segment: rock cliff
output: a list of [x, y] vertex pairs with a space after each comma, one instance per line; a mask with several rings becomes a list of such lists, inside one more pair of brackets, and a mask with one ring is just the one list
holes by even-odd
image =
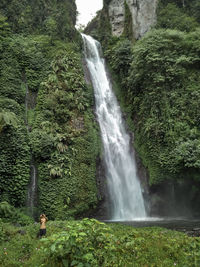
[[123, 33], [124, 29], [125, 13], [125, 1], [128, 6], [132, 16], [132, 26], [133, 32], [135, 39], [137, 39], [141, 37], [149, 30], [151, 26], [155, 24], [156, 20], [156, 9], [158, 0], [111, 0], [108, 7], [110, 21], [112, 29], [112, 34], [115, 36], [119, 36]]

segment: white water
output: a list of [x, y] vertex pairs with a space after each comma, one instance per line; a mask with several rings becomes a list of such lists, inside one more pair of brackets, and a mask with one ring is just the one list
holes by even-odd
[[34, 164], [32, 162], [31, 169], [31, 175], [30, 184], [28, 190], [27, 205], [29, 208], [32, 214], [33, 214], [34, 207], [35, 203], [36, 195], [36, 178], [37, 180], [36, 172], [36, 168]]
[[146, 218], [145, 208], [140, 185], [136, 172], [136, 165], [133, 151], [130, 151], [130, 138], [125, 129], [119, 105], [113, 92], [107, 76], [104, 61], [99, 52], [101, 48], [99, 43], [91, 37], [83, 34], [85, 57], [90, 74], [94, 89], [96, 106], [96, 112], [101, 131], [101, 135], [104, 148], [104, 158], [106, 166], [108, 188], [111, 201], [112, 212], [111, 217], [112, 220], [134, 220], [138, 218], [142, 219]]
[[29, 91], [27, 83], [25, 82], [26, 91], [25, 98], [25, 124], [28, 132], [29, 128], [28, 130], [29, 127], [28, 126], [28, 99]]

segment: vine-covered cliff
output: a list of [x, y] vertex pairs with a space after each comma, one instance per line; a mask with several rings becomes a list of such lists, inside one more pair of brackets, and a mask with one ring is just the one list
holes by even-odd
[[27, 191], [30, 178], [30, 166], [34, 160], [37, 176], [37, 200], [35, 213], [44, 212], [51, 218], [66, 218], [73, 217], [96, 206], [97, 200], [96, 175], [96, 159], [99, 152], [99, 144], [98, 131], [92, 111], [93, 105], [93, 97], [92, 88], [85, 83], [81, 59], [81, 36], [75, 29], [76, 17], [76, 8], [75, 1], [68, 0], [60, 1], [45, 1], [41, 0], [33, 1], [1, 1], [0, 6], [0, 148], [0, 201], [7, 202], [16, 207], [26, 207]]

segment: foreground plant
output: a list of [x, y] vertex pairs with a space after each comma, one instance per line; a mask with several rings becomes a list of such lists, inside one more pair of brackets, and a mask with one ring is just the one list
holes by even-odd
[[184, 234], [160, 228], [149, 228], [137, 229], [121, 225], [108, 225], [93, 219], [85, 219], [81, 221], [66, 223], [65, 227], [65, 231], [55, 234], [47, 238], [41, 240], [41, 245], [38, 256], [42, 261], [39, 266], [72, 266], [83, 267], [92, 266], [138, 266], [197, 266], [200, 262], [200, 238], [190, 238]]

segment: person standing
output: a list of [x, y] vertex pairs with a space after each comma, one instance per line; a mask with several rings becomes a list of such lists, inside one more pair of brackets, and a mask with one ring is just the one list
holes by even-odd
[[39, 233], [40, 239], [41, 237], [46, 235], [46, 223], [48, 219], [47, 218], [45, 214], [41, 214], [40, 217], [40, 232]]

